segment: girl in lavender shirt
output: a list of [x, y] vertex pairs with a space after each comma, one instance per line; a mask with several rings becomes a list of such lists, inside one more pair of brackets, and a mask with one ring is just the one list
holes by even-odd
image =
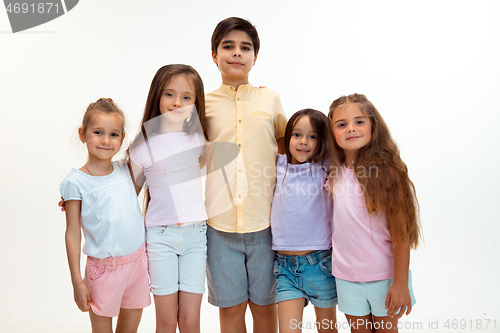
[[274, 268], [276, 279], [276, 303], [278, 304], [279, 332], [294, 332], [301, 331], [304, 305], [310, 301], [315, 308], [318, 332], [335, 332], [337, 297], [335, 279], [331, 273], [331, 228], [332, 208], [331, 199], [323, 186], [328, 175], [330, 162], [328, 152], [332, 150], [333, 138], [329, 119], [320, 111], [305, 109], [293, 114], [287, 125], [285, 135], [285, 155], [278, 155], [276, 167], [277, 179], [272, 206], [271, 221], [273, 240], [273, 250], [277, 251]]

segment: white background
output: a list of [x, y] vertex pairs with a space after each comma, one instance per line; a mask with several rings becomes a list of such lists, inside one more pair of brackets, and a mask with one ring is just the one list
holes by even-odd
[[[87, 154], [75, 134], [87, 105], [101, 97], [112, 97], [127, 115], [129, 139], [139, 124], [151, 80], [159, 67], [171, 63], [186, 63], [196, 68], [204, 80], [207, 93], [220, 85], [220, 75], [210, 56], [210, 37], [217, 23], [228, 16], [241, 16], [256, 25], [261, 39], [261, 50], [249, 80], [255, 85], [264, 85], [279, 91], [288, 117], [301, 108], [311, 107], [327, 112], [331, 102], [339, 96], [356, 92], [366, 94], [383, 115], [399, 145], [418, 193], [425, 242], [412, 256], [411, 266], [417, 303], [411, 315], [401, 321], [423, 325], [416, 332], [453, 332], [444, 326], [447, 320], [464, 319], [470, 331], [483, 331], [487, 319], [496, 320], [496, 330], [490, 322], [489, 331], [500, 331], [499, 255], [500, 215], [498, 125], [500, 121], [500, 1], [328, 1], [323, 2], [287, 1], [112, 1], [82, 0], [74, 9], [56, 20], [20, 33], [12, 34], [6, 12], [0, 8], [0, 136], [1, 140], [0, 227], [0, 332], [90, 332], [88, 315], [80, 312], [74, 304], [64, 245], [65, 218], [58, 208], [59, 184], [72, 167], [82, 167]], [[203, 332], [218, 332], [218, 310], [206, 302], [205, 295], [202, 310]], [[145, 311], [139, 332], [152, 332], [154, 328], [154, 309], [152, 305]], [[310, 305], [306, 310], [305, 321], [314, 322], [313, 309]], [[482, 319], [483, 330], [476, 329], [476, 319]]]

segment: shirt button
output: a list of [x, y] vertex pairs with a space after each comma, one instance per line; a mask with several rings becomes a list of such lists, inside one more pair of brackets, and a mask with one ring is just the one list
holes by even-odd
[[238, 198], [241, 198], [241, 195], [238, 195]]
[[241, 173], [241, 168], [240, 170], [237, 171]]
[[240, 101], [240, 98], [237, 98], [238, 101]]
[[237, 145], [241, 148], [242, 145], [240, 144]]
[[291, 261], [294, 265], [296, 262], [295, 258], [292, 258]]

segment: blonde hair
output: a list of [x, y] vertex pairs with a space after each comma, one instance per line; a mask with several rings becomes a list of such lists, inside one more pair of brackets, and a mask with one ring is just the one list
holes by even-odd
[[111, 98], [100, 98], [95, 102], [89, 104], [83, 118], [81, 127], [84, 133], [85, 133], [89, 125], [92, 121], [92, 119], [96, 112], [102, 112], [108, 114], [117, 114], [122, 120], [122, 133], [124, 136], [125, 121], [125, 117], [123, 112], [114, 102]]

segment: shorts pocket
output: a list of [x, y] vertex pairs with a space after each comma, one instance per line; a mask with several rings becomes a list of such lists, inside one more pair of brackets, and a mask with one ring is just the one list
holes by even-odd
[[276, 279], [279, 275], [279, 261], [277, 260], [275, 260], [273, 267], [273, 272], [275, 276]]
[[165, 226], [156, 226], [152, 227], [147, 227], [146, 230], [149, 233], [157, 234], [160, 235], [165, 233], [165, 230], [168, 228]]
[[88, 257], [87, 260], [87, 271], [89, 278], [91, 281], [95, 281], [101, 278], [104, 274], [106, 270], [107, 265], [100, 263], [99, 262], [97, 258]]
[[328, 277], [332, 277], [332, 256], [330, 255], [321, 260], [318, 264], [323, 274]]

